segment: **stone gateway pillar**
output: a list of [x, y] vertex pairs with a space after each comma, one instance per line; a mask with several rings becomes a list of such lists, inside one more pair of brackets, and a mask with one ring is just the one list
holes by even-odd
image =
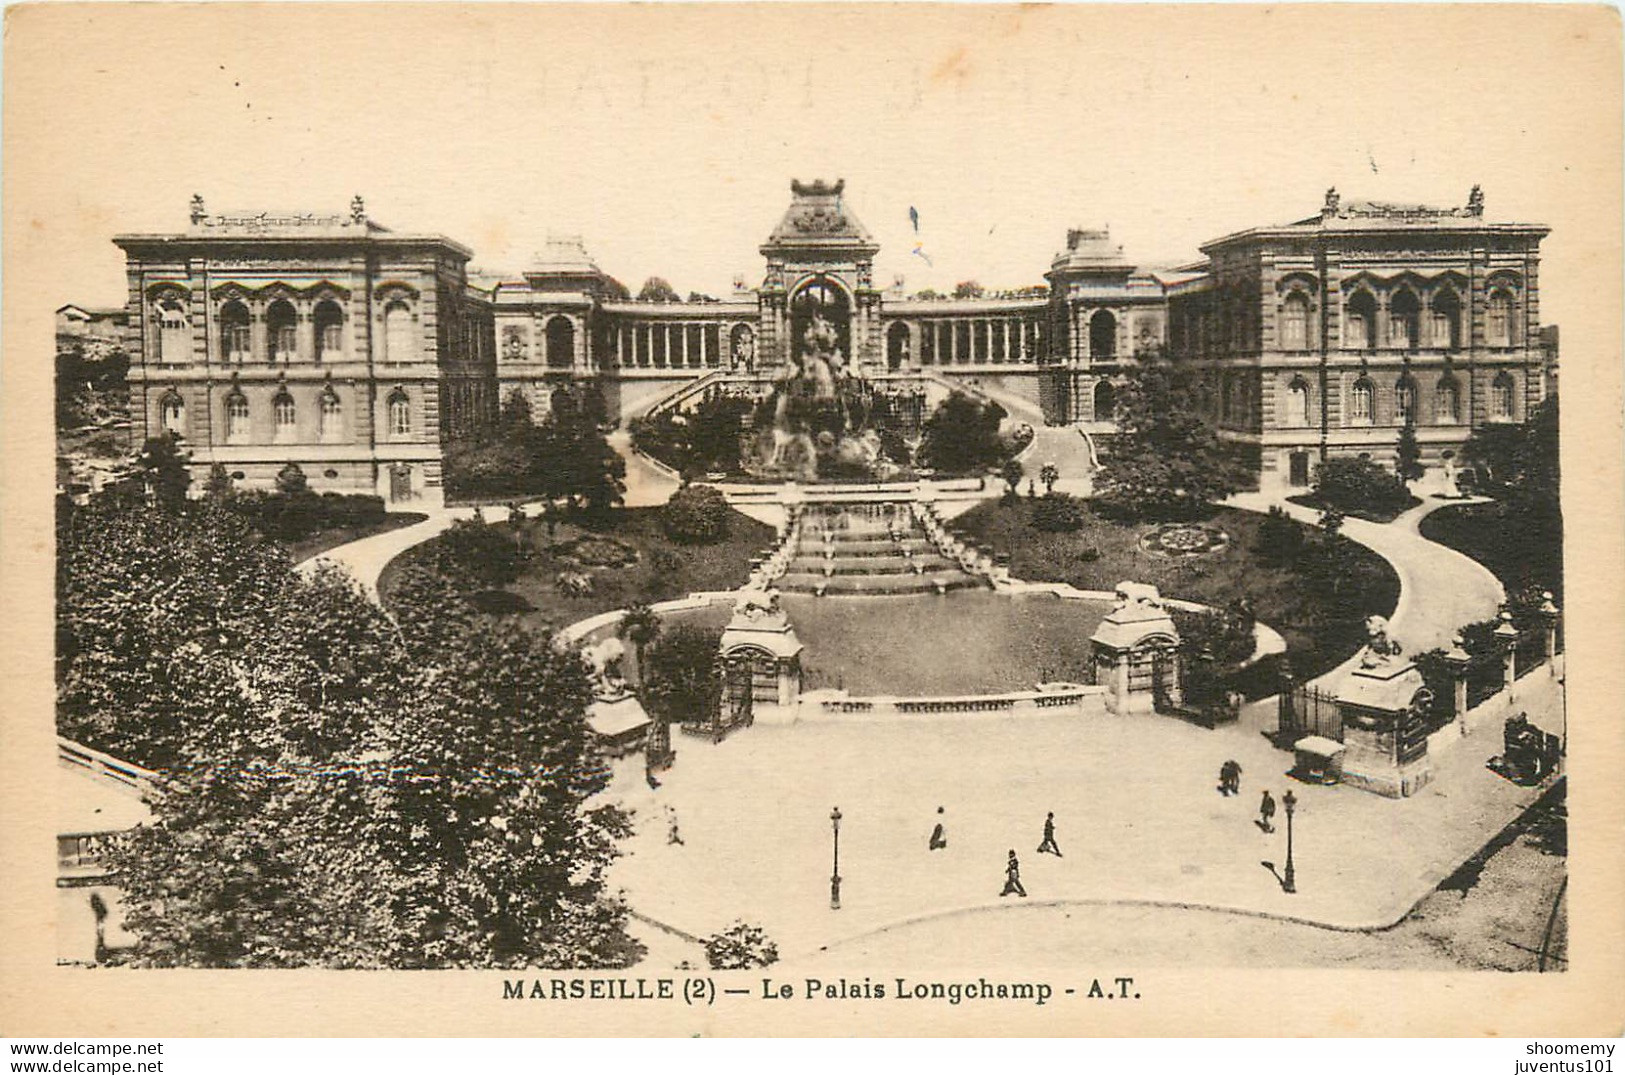
[[1432, 773], [1428, 750], [1426, 713], [1433, 699], [1413, 661], [1401, 655], [1398, 645], [1387, 637], [1387, 621], [1375, 616], [1367, 620], [1370, 637], [1358, 667], [1338, 686], [1337, 701], [1343, 726], [1345, 750], [1340, 771], [1343, 783], [1395, 799], [1413, 795], [1430, 782]]
[[1180, 636], [1155, 586], [1126, 581], [1116, 587], [1116, 605], [1098, 627], [1091, 639], [1094, 682], [1107, 687], [1106, 702], [1108, 711], [1118, 714], [1153, 711], [1160, 705], [1182, 705], [1178, 652]]

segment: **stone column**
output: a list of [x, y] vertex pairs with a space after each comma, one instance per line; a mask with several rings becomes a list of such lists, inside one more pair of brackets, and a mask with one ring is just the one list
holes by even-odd
[[295, 357], [299, 362], [314, 362], [316, 357], [314, 320], [312, 311], [308, 309], [299, 309], [296, 313]]
[[1542, 595], [1542, 604], [1539, 610], [1543, 620], [1545, 649], [1545, 658], [1548, 663], [1554, 662], [1556, 654], [1557, 629], [1560, 618], [1560, 609], [1555, 605], [1552, 593], [1546, 590]]
[[1466, 674], [1471, 658], [1464, 648], [1462, 636], [1458, 633], [1454, 637], [1451, 647], [1444, 655], [1444, 659], [1452, 675], [1453, 695], [1453, 714], [1460, 727], [1461, 735], [1468, 734], [1465, 719], [1468, 707], [1467, 682]]
[[1500, 624], [1494, 631], [1495, 638], [1502, 648], [1504, 683], [1504, 687], [1509, 703], [1513, 698], [1516, 679], [1516, 645], [1520, 632], [1512, 625], [1510, 612], [1503, 608], [1500, 614]]

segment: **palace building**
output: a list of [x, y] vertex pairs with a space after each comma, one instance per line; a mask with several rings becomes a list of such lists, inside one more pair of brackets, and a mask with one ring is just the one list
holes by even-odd
[[374, 492], [396, 503], [439, 501], [444, 446], [492, 421], [502, 400], [518, 390], [543, 414], [561, 392], [598, 391], [615, 422], [680, 405], [717, 386], [765, 393], [797, 354], [814, 316], [833, 324], [847, 367], [873, 381], [943, 390], [965, 383], [1022, 415], [1110, 435], [1118, 377], [1140, 357], [1161, 354], [1204, 370], [1220, 435], [1249, 455], [1262, 482], [1305, 485], [1322, 455], [1363, 453], [1389, 461], [1400, 426], [1414, 422], [1427, 460], [1438, 462], [1482, 422], [1521, 421], [1544, 396], [1554, 355], [1538, 317], [1538, 225], [1487, 222], [1477, 187], [1464, 208], [1436, 209], [1327, 198], [1319, 215], [1289, 225], [1249, 229], [1205, 244], [1202, 262], [1164, 272], [1135, 266], [1104, 230], [1072, 229], [1044, 276], [1047, 285], [964, 298], [910, 297], [874, 282], [875, 243], [845, 197], [844, 182], [796, 182], [786, 212], [761, 246], [762, 279], [719, 300], [638, 301], [595, 264], [581, 238], [553, 236], [527, 272], [482, 284], [469, 278], [470, 249], [442, 235], [396, 233], [371, 220], [358, 196], [347, 214], [211, 213], [194, 197], [189, 230], [178, 234], [116, 236], [129, 268], [124, 331], [130, 356], [134, 437], [172, 430], [185, 438], [199, 482], [219, 462], [244, 486], [267, 486], [288, 462], [299, 463], [313, 489]]

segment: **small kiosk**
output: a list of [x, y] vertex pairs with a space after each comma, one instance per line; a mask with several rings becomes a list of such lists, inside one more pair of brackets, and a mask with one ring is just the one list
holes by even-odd
[[708, 723], [684, 726], [684, 731], [719, 740], [734, 728], [751, 724], [758, 716], [792, 720], [802, 687], [801, 643], [781, 606], [778, 591], [753, 587], [741, 590], [735, 604], [735, 611], [720, 640], [717, 665], [722, 687], [717, 711]]

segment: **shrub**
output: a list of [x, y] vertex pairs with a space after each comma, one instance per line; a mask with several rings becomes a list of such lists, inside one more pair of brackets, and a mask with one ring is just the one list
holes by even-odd
[[289, 462], [278, 472], [275, 481], [277, 491], [286, 495], [292, 496], [308, 491], [308, 480], [302, 468], [296, 462]]
[[1315, 479], [1315, 494], [1326, 504], [1346, 512], [1363, 512], [1384, 513], [1402, 510], [1411, 502], [1411, 496], [1403, 481], [1398, 476], [1371, 460], [1359, 458], [1335, 458], [1318, 465]]
[[520, 553], [510, 538], [480, 518], [469, 520], [458, 520], [443, 534], [425, 545], [425, 556], [427, 564], [459, 589], [470, 591], [498, 588], [509, 584], [517, 579], [522, 567]]
[[1260, 527], [1253, 551], [1269, 566], [1283, 566], [1295, 563], [1304, 545], [1306, 531], [1278, 506], [1271, 506]]
[[591, 596], [594, 591], [594, 580], [592, 575], [587, 573], [574, 571], [562, 571], [555, 577], [555, 585], [559, 592], [568, 597], [584, 597]]
[[704, 943], [708, 964], [714, 970], [745, 970], [766, 967], [778, 961], [777, 945], [768, 940], [761, 927], [747, 924], [741, 921], [720, 932], [705, 939]]
[[714, 487], [706, 485], [688, 485], [677, 490], [661, 510], [660, 521], [665, 534], [673, 541], [685, 544], [713, 544], [727, 536], [731, 510], [721, 492]]
[[333, 528], [369, 526], [380, 522], [386, 515], [384, 501], [375, 495], [327, 493], [318, 495], [307, 489], [296, 493], [274, 493], [258, 490], [226, 494], [222, 502], [231, 513], [244, 520], [269, 539], [285, 542], [300, 542], [319, 531]]
[[1032, 501], [1030, 523], [1035, 529], [1052, 532], [1069, 532], [1078, 530], [1083, 526], [1086, 518], [1086, 511], [1082, 500], [1065, 493], [1050, 493]]

